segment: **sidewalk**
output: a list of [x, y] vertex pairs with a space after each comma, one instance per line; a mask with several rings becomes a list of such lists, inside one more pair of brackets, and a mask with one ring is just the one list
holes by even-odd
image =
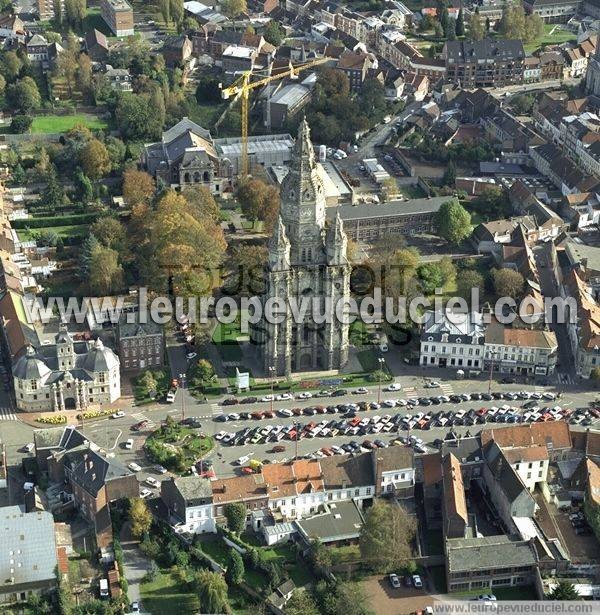
[[129, 529], [129, 522], [124, 523], [120, 533], [120, 538], [123, 554], [123, 559], [124, 575], [128, 583], [128, 596], [130, 602], [141, 601], [140, 590], [140, 586], [149, 569], [150, 561], [141, 552], [138, 547], [138, 542], [131, 537]]

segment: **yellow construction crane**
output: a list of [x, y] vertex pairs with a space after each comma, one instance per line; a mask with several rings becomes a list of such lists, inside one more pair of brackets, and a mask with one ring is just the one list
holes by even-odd
[[222, 98], [227, 99], [231, 97], [241, 98], [241, 128], [242, 146], [241, 173], [242, 177], [246, 177], [249, 173], [248, 150], [249, 99], [250, 91], [275, 81], [283, 79], [287, 77], [294, 78], [302, 71], [327, 62], [330, 58], [318, 58], [294, 66], [290, 64], [288, 68], [283, 69], [276, 74], [267, 76], [251, 82], [253, 74], [251, 70], [246, 72], [231, 85], [222, 89]]

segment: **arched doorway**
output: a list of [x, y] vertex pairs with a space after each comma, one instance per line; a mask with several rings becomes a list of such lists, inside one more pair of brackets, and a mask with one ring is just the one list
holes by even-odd
[[74, 410], [76, 407], [76, 403], [74, 398], [70, 397], [71, 398], [67, 398], [64, 400], [65, 410]]

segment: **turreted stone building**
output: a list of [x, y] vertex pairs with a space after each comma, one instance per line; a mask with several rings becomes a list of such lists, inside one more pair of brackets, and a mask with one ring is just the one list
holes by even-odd
[[74, 341], [64, 324], [56, 336], [55, 345], [42, 347], [36, 350], [31, 346], [27, 347], [24, 354], [14, 363], [13, 374], [17, 409], [24, 411], [63, 411], [67, 409], [85, 409], [91, 404], [112, 403], [121, 396], [120, 384], [119, 359], [111, 349], [105, 346], [100, 339], [91, 342], [83, 341]]
[[[318, 171], [308, 125], [305, 119], [300, 126], [288, 173], [282, 182], [280, 216], [270, 240], [266, 291], [263, 297], [263, 306], [276, 299], [286, 304], [279, 323], [262, 322], [255, 338], [261, 345], [265, 374], [288, 375], [293, 372], [315, 370], [337, 370], [346, 363], [348, 356], [348, 323], [336, 316], [336, 303], [348, 299], [350, 269], [347, 257], [347, 239], [339, 215], [326, 227], [325, 190]], [[291, 306], [294, 301], [310, 300], [308, 309], [299, 322], [294, 319]], [[325, 321], [319, 324], [314, 316], [315, 308]]]

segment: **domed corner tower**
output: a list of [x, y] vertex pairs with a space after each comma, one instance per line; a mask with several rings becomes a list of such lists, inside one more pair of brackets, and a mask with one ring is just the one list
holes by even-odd
[[[337, 301], [349, 299], [349, 285], [350, 269], [347, 257], [347, 240], [339, 214], [327, 227], [325, 191], [318, 169], [308, 124], [304, 118], [300, 125], [289, 171], [281, 185], [280, 216], [269, 245], [269, 257], [267, 266], [266, 291], [263, 297], [263, 307], [277, 298], [285, 307], [278, 322], [261, 322], [258, 340], [261, 345], [265, 373], [288, 376], [294, 372], [320, 370], [338, 370], [346, 363], [348, 355], [348, 323], [339, 321], [336, 316]], [[291, 308], [291, 300], [299, 304], [303, 300], [307, 301], [309, 306], [299, 323], [295, 321]], [[314, 310], [323, 315], [324, 322], [319, 323], [313, 318]]]

